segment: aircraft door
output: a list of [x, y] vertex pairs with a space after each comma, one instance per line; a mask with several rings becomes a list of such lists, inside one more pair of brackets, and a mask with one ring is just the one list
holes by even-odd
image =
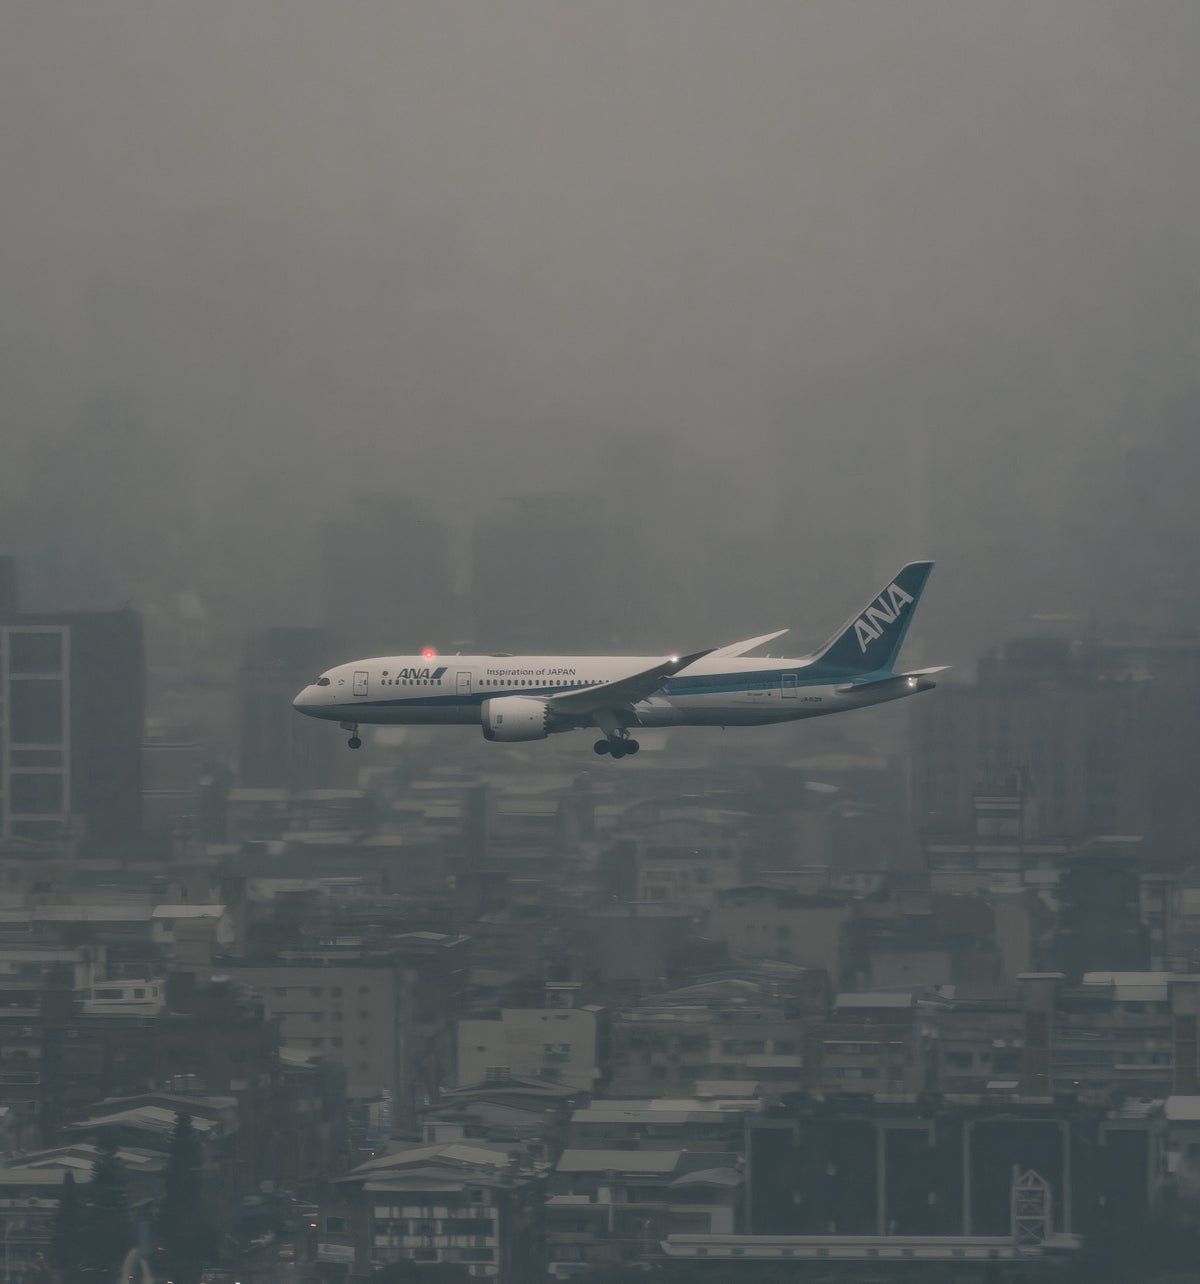
[[355, 671], [353, 677], [353, 695], [356, 697], [365, 697], [368, 693], [368, 680], [369, 676], [368, 671]]
[[781, 696], [785, 699], [793, 699], [797, 698], [797, 675], [794, 673], [785, 673], [781, 675]]
[[472, 674], [468, 671], [459, 671], [457, 674], [457, 695], [460, 697], [470, 697], [472, 693]]

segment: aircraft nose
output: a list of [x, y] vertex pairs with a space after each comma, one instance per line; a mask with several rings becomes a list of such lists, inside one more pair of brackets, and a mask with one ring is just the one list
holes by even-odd
[[306, 712], [313, 702], [313, 687], [310, 685], [302, 689], [295, 697], [293, 701], [293, 708], [302, 712]]

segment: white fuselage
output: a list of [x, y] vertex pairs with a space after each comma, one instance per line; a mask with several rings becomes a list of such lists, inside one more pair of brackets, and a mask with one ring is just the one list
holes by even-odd
[[[480, 725], [483, 702], [505, 696], [551, 697], [620, 680], [624, 675], [653, 666], [661, 657], [648, 656], [398, 656], [367, 659], [332, 668], [296, 697], [295, 708], [310, 716], [352, 724]], [[695, 726], [752, 726], [824, 715], [900, 698], [934, 686], [922, 675], [832, 675], [815, 672], [812, 657], [796, 659], [706, 657], [664, 680], [659, 690], [631, 705], [627, 725], [648, 727]]]
[[791, 659], [756, 658], [747, 654], [783, 635], [783, 630], [708, 650], [670, 656], [460, 655], [439, 657], [434, 653], [366, 659], [332, 668], [296, 696], [294, 707], [308, 716], [336, 721], [351, 732], [350, 749], [361, 747], [360, 724], [475, 724], [488, 741], [512, 742], [538, 739], [579, 728], [594, 727], [603, 733], [593, 750], [617, 758], [638, 752], [635, 727], [753, 726], [827, 715], [908, 696], [933, 687], [928, 676], [940, 668], [897, 673], [894, 666], [933, 564], [927, 561], [909, 563], [814, 655]]

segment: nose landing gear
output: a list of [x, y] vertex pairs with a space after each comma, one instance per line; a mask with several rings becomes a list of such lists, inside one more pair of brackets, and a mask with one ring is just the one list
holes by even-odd
[[349, 749], [356, 750], [361, 748], [362, 742], [358, 734], [358, 723], [343, 722], [339, 724], [343, 730], [348, 730], [351, 734], [347, 742]]

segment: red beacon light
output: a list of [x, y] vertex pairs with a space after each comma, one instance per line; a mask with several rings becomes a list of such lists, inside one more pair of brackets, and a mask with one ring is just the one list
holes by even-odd
[[427, 647], [423, 650], [422, 657], [428, 660], [437, 657], [438, 653], [436, 649], [432, 647]]

